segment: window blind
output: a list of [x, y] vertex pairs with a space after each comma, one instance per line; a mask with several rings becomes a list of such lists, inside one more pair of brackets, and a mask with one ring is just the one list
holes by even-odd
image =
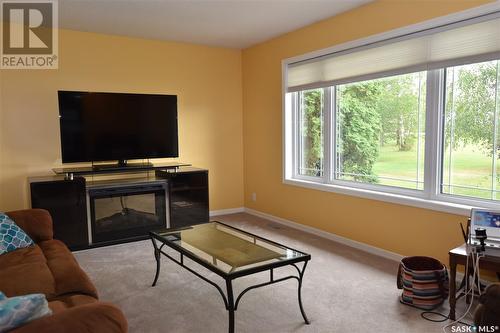
[[287, 65], [287, 91], [296, 91], [305, 89], [316, 88], [351, 82], [371, 79], [379, 77], [465, 64], [469, 63], [500, 59], [500, 11], [483, 17], [463, 21], [375, 43], [325, 55], [311, 59]]

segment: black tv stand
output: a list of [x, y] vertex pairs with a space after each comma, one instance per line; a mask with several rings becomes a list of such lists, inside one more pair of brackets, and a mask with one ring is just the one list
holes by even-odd
[[150, 168], [154, 166], [153, 164], [149, 162], [141, 163], [129, 163], [125, 160], [121, 160], [116, 164], [93, 164], [92, 167], [95, 170], [101, 170], [118, 171], [122, 172], [125, 169], [140, 169], [142, 170]]
[[[126, 167], [121, 170], [106, 168], [95, 170], [91, 166], [56, 169], [58, 175], [30, 178], [31, 207], [47, 209], [52, 215], [54, 230], [54, 237], [63, 241], [73, 250], [119, 243], [148, 238], [148, 231], [168, 227], [178, 228], [209, 221], [209, 205], [208, 170], [170, 162], [142, 168]], [[155, 214], [158, 223], [152, 223], [150, 214]], [[124, 172], [130, 173], [129, 177], [123, 177]], [[107, 175], [122, 174], [113, 178]], [[107, 177], [91, 177], [98, 174]]]

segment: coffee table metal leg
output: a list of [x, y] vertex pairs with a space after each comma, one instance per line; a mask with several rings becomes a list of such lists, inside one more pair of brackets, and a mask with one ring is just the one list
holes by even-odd
[[152, 241], [154, 249], [154, 254], [156, 261], [156, 271], [153, 283], [152, 284], [153, 288], [156, 284], [159, 276], [160, 271], [161, 255], [160, 251], [158, 248], [156, 243], [154, 239], [152, 237]]
[[227, 298], [227, 309], [229, 313], [229, 327], [228, 329], [229, 333], [234, 333], [235, 329], [235, 317], [234, 319], [235, 313], [234, 297], [233, 294], [232, 281], [229, 279], [226, 280]]
[[308, 319], [303, 307], [301, 293], [303, 276], [307, 265], [307, 261], [305, 261], [302, 269], [299, 273], [298, 293], [298, 298], [300, 310], [304, 320], [306, 324], [310, 324], [310, 323], [309, 319]]

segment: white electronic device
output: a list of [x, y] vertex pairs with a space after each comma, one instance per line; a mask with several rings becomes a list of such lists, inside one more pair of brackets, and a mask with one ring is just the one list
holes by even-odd
[[487, 238], [485, 242], [485, 246], [487, 250], [485, 254], [489, 255], [492, 249], [493, 251], [492, 255], [500, 255], [500, 210], [489, 210], [472, 208], [471, 212], [470, 237], [470, 243], [474, 245], [479, 245], [480, 243], [475, 236], [475, 228], [484, 228], [487, 234]]

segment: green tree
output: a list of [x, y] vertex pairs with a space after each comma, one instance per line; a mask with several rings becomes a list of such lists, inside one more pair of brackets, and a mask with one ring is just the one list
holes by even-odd
[[302, 104], [301, 123], [301, 130], [302, 134], [301, 141], [301, 150], [302, 154], [301, 159], [301, 168], [304, 169], [304, 174], [314, 176], [321, 176], [323, 168], [322, 162], [323, 160], [323, 138], [322, 134], [323, 114], [323, 89], [315, 89], [302, 92], [301, 95]]
[[382, 126], [380, 142], [383, 145], [388, 142], [394, 143], [400, 151], [408, 151], [412, 149], [418, 134], [419, 106], [419, 99], [420, 91], [425, 91], [423, 87], [419, 87], [416, 83], [419, 79], [419, 73], [397, 76], [376, 81], [381, 91], [376, 103], [376, 108], [381, 117], [381, 122]]
[[[451, 68], [447, 70], [447, 87], [445, 121], [446, 123], [445, 142], [447, 146], [451, 144], [455, 147], [459, 145], [471, 144], [475, 144], [480, 146], [490, 154], [493, 154], [494, 126], [494, 121], [496, 104], [498, 60], [488, 62], [455, 68]], [[500, 144], [497, 141], [497, 148]]]
[[340, 144], [337, 148], [340, 158], [339, 165], [340, 171], [350, 179], [366, 182], [377, 182], [378, 180], [372, 169], [377, 159], [379, 152], [379, 141], [381, 126], [380, 122], [381, 118], [376, 108], [376, 102], [380, 93], [380, 87], [375, 83], [369, 82], [340, 86], [337, 91], [338, 106], [337, 121], [339, 125], [337, 135], [340, 140]]

